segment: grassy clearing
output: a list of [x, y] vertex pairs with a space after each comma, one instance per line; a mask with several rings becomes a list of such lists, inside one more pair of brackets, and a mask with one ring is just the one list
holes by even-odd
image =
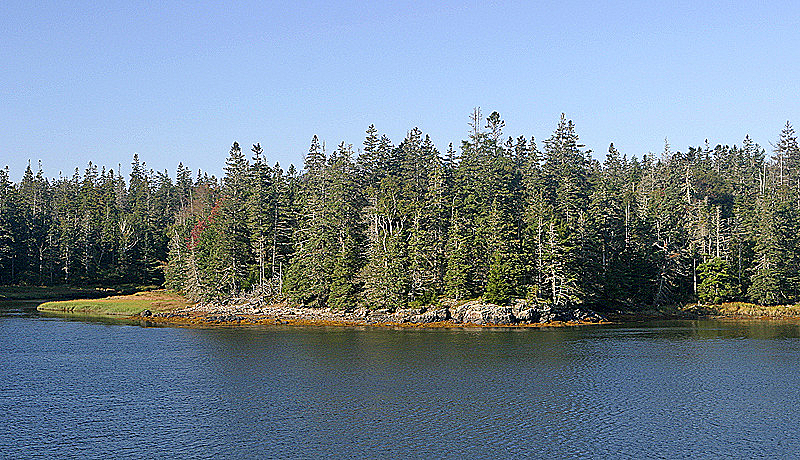
[[766, 306], [742, 302], [729, 302], [718, 305], [707, 305], [701, 306], [693, 305], [685, 307], [686, 310], [690, 310], [702, 315], [734, 316], [737, 317], [800, 317], [800, 305], [790, 305]]
[[189, 306], [189, 302], [180, 295], [163, 290], [141, 292], [130, 295], [114, 296], [97, 299], [88, 299], [46, 302], [38, 306], [37, 310], [45, 312], [113, 316], [130, 316], [137, 315], [146, 310], [153, 312], [168, 311]]

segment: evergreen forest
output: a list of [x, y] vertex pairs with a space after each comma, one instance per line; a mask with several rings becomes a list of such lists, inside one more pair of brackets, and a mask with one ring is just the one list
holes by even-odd
[[588, 305], [598, 309], [636, 309], [657, 305], [746, 301], [768, 306], [800, 302], [800, 150], [794, 130], [788, 121], [768, 152], [746, 136], [741, 144], [691, 147], [681, 153], [666, 143], [662, 152], [629, 158], [611, 144], [603, 157], [584, 148], [572, 122], [563, 116], [547, 139], [506, 136], [504, 122], [496, 111], [484, 118], [478, 108], [471, 114], [467, 139], [441, 153], [428, 135], [414, 128], [397, 144], [370, 125], [360, 149], [343, 142], [331, 150], [314, 136], [300, 171], [271, 164], [259, 143], [245, 149], [235, 142], [226, 156], [223, 178], [193, 172], [181, 163], [174, 179], [165, 171], [152, 171], [134, 155], [130, 176], [91, 163], [81, 172], [51, 180], [28, 166], [20, 182], [11, 182], [8, 166], [0, 171], [0, 284], [97, 286], [130, 283], [163, 285], [196, 300], [215, 301], [245, 296], [314, 307], [391, 309], [482, 297], [487, 303], [506, 304], [516, 298], [557, 306]]

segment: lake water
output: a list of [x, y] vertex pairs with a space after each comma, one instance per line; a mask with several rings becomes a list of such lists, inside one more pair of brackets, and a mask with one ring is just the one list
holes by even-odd
[[193, 329], [173, 327], [155, 327], [41, 317], [30, 306], [0, 306], [0, 458], [445, 458], [797, 458], [800, 454], [800, 331], [795, 324], [770, 322], [683, 321], [573, 328], [469, 330], [405, 330], [334, 328]]

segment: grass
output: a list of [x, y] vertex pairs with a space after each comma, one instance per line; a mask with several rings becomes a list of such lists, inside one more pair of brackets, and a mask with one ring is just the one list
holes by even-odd
[[718, 305], [713, 305], [697, 307], [699, 313], [726, 316], [761, 317], [789, 317], [800, 316], [800, 305], [792, 305], [764, 306], [750, 303], [740, 302], [729, 302]]
[[88, 299], [46, 302], [38, 306], [37, 310], [45, 312], [109, 316], [132, 316], [137, 315], [146, 310], [153, 312], [163, 312], [185, 307], [191, 304], [180, 295], [163, 290], [140, 292], [130, 295], [114, 296], [97, 299]]

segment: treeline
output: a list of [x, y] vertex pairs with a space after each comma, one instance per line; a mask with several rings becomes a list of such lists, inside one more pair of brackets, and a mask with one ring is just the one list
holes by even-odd
[[163, 284], [164, 265], [167, 259], [167, 236], [165, 229], [171, 226], [179, 209], [187, 204], [194, 191], [216, 187], [216, 179], [205, 175], [192, 181], [189, 171], [180, 165], [178, 169], [178, 180], [175, 184], [167, 173], [148, 170], [135, 154], [128, 182], [119, 172], [104, 167], [98, 171], [98, 167], [90, 162], [82, 175], [77, 168], [72, 176], [50, 180], [44, 177], [40, 166], [35, 174], [29, 164], [20, 182], [15, 184], [10, 181], [8, 168], [0, 170], [0, 284], [42, 285], [113, 286], [123, 284]]
[[596, 161], [580, 143], [572, 122], [562, 117], [554, 133], [538, 146], [533, 138], [503, 136], [504, 123], [495, 111], [484, 121], [477, 110], [472, 117], [470, 134], [457, 151], [452, 146], [442, 155], [417, 128], [396, 146], [371, 125], [359, 156], [344, 142], [329, 154], [314, 137], [301, 174], [268, 167], [259, 144], [253, 147], [251, 162], [235, 143], [227, 160], [224, 181], [216, 192], [213, 206], [182, 210], [171, 233], [167, 283], [197, 296], [225, 296], [245, 291], [308, 305], [342, 308], [359, 305], [375, 308], [427, 304], [441, 297], [461, 299], [483, 296], [488, 302], [503, 303], [517, 297], [561, 305], [584, 303], [609, 306], [635, 306], [700, 301], [751, 300], [762, 304], [794, 303], [800, 294], [797, 211], [800, 206], [800, 154], [793, 128], [787, 123], [771, 158], [747, 136], [741, 146], [703, 146], [676, 153], [666, 144], [663, 154], [628, 159], [611, 146], [604, 161]]
[[442, 155], [428, 137], [415, 128], [397, 145], [370, 125], [360, 153], [344, 142], [329, 153], [315, 136], [305, 158], [303, 172], [269, 165], [258, 143], [246, 154], [236, 142], [229, 152], [223, 178], [193, 177], [180, 165], [174, 185], [165, 173], [147, 172], [135, 161], [128, 187], [114, 171], [83, 174], [51, 183], [28, 170], [20, 185], [9, 184], [6, 172], [0, 179], [0, 252], [1, 282], [108, 281], [127, 279], [158, 281], [163, 274], [166, 285], [196, 298], [225, 298], [236, 295], [261, 296], [311, 306], [388, 308], [429, 304], [442, 298], [463, 299], [480, 297], [501, 304], [520, 297], [561, 306], [583, 303], [601, 307], [634, 308], [646, 305], [747, 300], [762, 304], [782, 304], [800, 301], [800, 148], [788, 121], [769, 156], [747, 136], [740, 146], [706, 145], [675, 153], [667, 143], [662, 153], [629, 159], [611, 145], [603, 161], [596, 160], [580, 143], [573, 123], [562, 116], [553, 134], [538, 145], [533, 138], [504, 136], [504, 123], [496, 111], [484, 120], [478, 109], [472, 114], [469, 135], [456, 150], [452, 145]]

